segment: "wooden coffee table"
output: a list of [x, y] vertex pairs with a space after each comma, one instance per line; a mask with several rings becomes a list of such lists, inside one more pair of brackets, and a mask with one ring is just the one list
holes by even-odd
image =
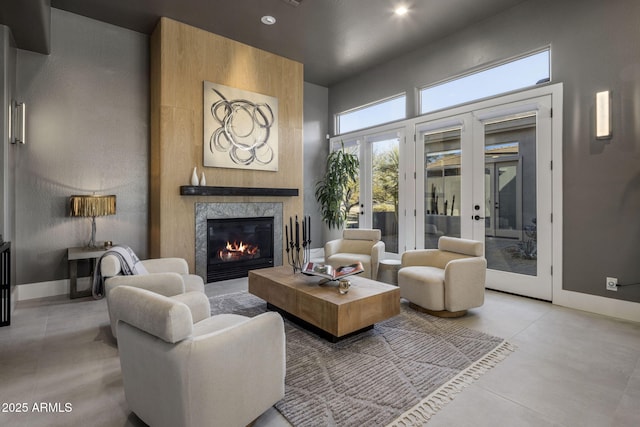
[[249, 292], [267, 302], [269, 308], [275, 309], [291, 319], [300, 323], [333, 342], [371, 328], [375, 323], [397, 315], [400, 311], [400, 292], [398, 287], [357, 276], [350, 276], [351, 286], [349, 292], [343, 295], [339, 293], [336, 282], [321, 284], [325, 279], [315, 276], [307, 276], [300, 273], [293, 274], [291, 266], [276, 267], [249, 271]]

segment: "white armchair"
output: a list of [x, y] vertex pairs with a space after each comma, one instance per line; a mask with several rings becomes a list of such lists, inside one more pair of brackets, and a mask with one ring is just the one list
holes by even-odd
[[418, 308], [431, 314], [442, 317], [457, 317], [466, 314], [467, 310], [483, 305], [484, 301], [486, 270], [487, 262], [483, 255], [484, 248], [482, 242], [443, 236], [438, 241], [438, 249], [427, 249], [406, 251], [402, 256], [401, 268], [398, 273], [398, 282], [401, 297], [407, 299], [414, 308]]
[[[284, 396], [285, 359], [285, 338], [283, 320], [276, 312], [268, 312], [252, 318], [231, 314], [209, 316], [195, 323], [190, 308], [181, 302], [144, 289], [121, 286], [111, 291], [111, 303], [121, 315], [118, 322], [119, 352], [126, 401], [132, 411], [147, 424], [155, 427], [246, 426]], [[196, 292], [192, 294], [208, 307], [206, 295]]]
[[376, 280], [378, 273], [379, 260], [382, 259], [385, 249], [385, 245], [381, 238], [381, 231], [378, 229], [345, 229], [343, 232], [343, 238], [330, 241], [324, 245], [325, 263], [330, 265], [335, 268], [360, 261], [365, 269], [361, 276]]
[[[117, 287], [123, 285], [146, 289], [165, 296], [171, 297], [189, 292], [197, 292], [204, 293], [204, 282], [200, 276], [189, 274], [186, 260], [179, 258], [164, 258], [144, 260], [140, 262], [149, 274], [121, 275], [122, 267], [118, 258], [113, 255], [106, 255], [101, 258], [100, 265], [101, 274], [104, 279], [104, 290], [107, 301], [113, 336], [117, 338], [116, 324], [118, 319], [112, 310], [109, 296], [111, 291]], [[189, 304], [188, 300], [184, 302]]]

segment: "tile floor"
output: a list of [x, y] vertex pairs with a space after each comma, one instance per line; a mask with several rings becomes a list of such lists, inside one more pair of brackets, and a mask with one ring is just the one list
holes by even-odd
[[[465, 317], [451, 321], [507, 339], [518, 348], [514, 353], [458, 395], [431, 419], [428, 426], [595, 426], [640, 426], [640, 324], [558, 307], [547, 303], [489, 291], [484, 306], [471, 312]], [[24, 427], [41, 426], [144, 426], [142, 422], [130, 412], [125, 402], [116, 345], [110, 336], [106, 302], [89, 299], [68, 300], [65, 296], [20, 302], [14, 313], [11, 326], [0, 329], [0, 426]], [[207, 294], [214, 295], [246, 289], [246, 278], [207, 285]], [[257, 420], [255, 427], [289, 425], [274, 408]], [[15, 404], [26, 403], [26, 413], [17, 413]]]

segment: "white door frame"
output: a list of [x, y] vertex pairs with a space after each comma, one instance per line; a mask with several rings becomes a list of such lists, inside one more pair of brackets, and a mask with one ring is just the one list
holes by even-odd
[[[603, 297], [572, 291], [564, 290], [562, 285], [563, 271], [562, 253], [563, 249], [563, 129], [563, 83], [556, 83], [525, 91], [530, 96], [551, 95], [553, 116], [552, 125], [552, 184], [553, 190], [552, 201], [553, 213], [552, 232], [553, 272], [552, 281], [553, 285], [552, 302], [559, 305], [609, 316], [640, 322], [640, 312], [638, 303]], [[405, 251], [416, 247], [417, 226], [421, 221], [417, 221], [413, 213], [416, 208], [416, 194], [423, 196], [424, 192], [418, 191], [416, 181], [413, 177], [416, 171], [416, 161], [405, 161], [416, 154], [415, 131], [417, 125], [428, 121], [439, 120], [455, 115], [456, 111], [447, 110], [446, 112], [438, 112], [369, 129], [367, 132], [403, 127], [405, 128], [406, 142], [400, 149], [401, 163], [401, 176], [400, 195], [402, 202], [401, 214], [403, 212]], [[331, 141], [337, 141], [351, 139], [353, 135], [363, 134], [361, 131], [332, 137]], [[517, 93], [501, 97], [507, 101], [517, 101], [522, 97]], [[490, 100], [477, 103], [481, 107], [489, 107]], [[452, 110], [462, 111], [468, 107], [463, 106]]]
[[406, 126], [402, 123], [394, 123], [387, 125], [381, 126], [330, 138], [330, 149], [335, 149], [343, 141], [349, 144], [358, 144], [359, 151], [360, 168], [359, 172], [360, 182], [360, 212], [365, 212], [360, 215], [359, 222], [361, 228], [372, 228], [372, 170], [369, 166], [372, 162], [372, 143], [386, 139], [399, 138], [399, 160], [399, 197], [398, 246], [398, 253], [385, 252], [385, 258], [400, 259], [401, 253], [406, 250], [407, 222], [403, 220], [407, 210], [406, 205], [409, 193], [407, 187], [403, 185], [406, 181], [407, 149]]
[[553, 262], [552, 198], [554, 190], [552, 186], [551, 151], [553, 143], [552, 126], [552, 98], [550, 94], [538, 96], [527, 96], [530, 91], [526, 91], [522, 99], [509, 102], [500, 102], [501, 98], [496, 98], [496, 104], [491, 107], [474, 111], [473, 132], [474, 138], [473, 153], [475, 170], [473, 170], [473, 204], [480, 206], [480, 220], [474, 220], [472, 238], [476, 240], [485, 241], [485, 223], [484, 218], [485, 206], [485, 124], [532, 114], [536, 114], [536, 140], [535, 144], [536, 162], [536, 192], [537, 244], [536, 275], [533, 276], [492, 269], [487, 270], [487, 287], [508, 292], [550, 301], [553, 293], [552, 268]]
[[[553, 270], [551, 295], [546, 299], [553, 300], [553, 294], [562, 289], [562, 104], [563, 84], [558, 83], [468, 104], [462, 106], [376, 127], [337, 136], [330, 139], [332, 144], [341, 140], [363, 139], [366, 135], [376, 134], [405, 128], [405, 143], [401, 144], [400, 155], [400, 214], [400, 251], [421, 247], [424, 239], [424, 221], [417, 220], [424, 195], [424, 182], [415, 179], [418, 168], [423, 168], [422, 162], [424, 147], [416, 143], [418, 133], [427, 129], [435, 130], [448, 127], [459, 126], [466, 128], [473, 126], [473, 119], [461, 119], [457, 117], [479, 110], [486, 110], [486, 114], [479, 119], [489, 119], [491, 110], [498, 105], [521, 102], [528, 99], [550, 95], [553, 114], [551, 122], [553, 168], [551, 177], [553, 192], [552, 198], [553, 212], [552, 235], [552, 260]], [[469, 238], [473, 236], [473, 224], [469, 221], [463, 221], [461, 225], [461, 236]], [[470, 218], [472, 214], [472, 206], [468, 203], [460, 204], [461, 216]], [[461, 199], [466, 200], [471, 197], [472, 189], [463, 186]], [[473, 167], [469, 158], [469, 164], [462, 163], [462, 169]], [[460, 144], [474, 144], [463, 139]], [[522, 108], [531, 108], [525, 102]]]

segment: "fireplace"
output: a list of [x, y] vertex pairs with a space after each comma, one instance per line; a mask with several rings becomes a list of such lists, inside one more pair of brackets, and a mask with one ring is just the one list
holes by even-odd
[[265, 268], [274, 266], [274, 217], [252, 217], [250, 218], [227, 218], [207, 219], [207, 283], [241, 277], [245, 277], [251, 269]]
[[[206, 283], [210, 283], [208, 269], [209, 260], [208, 251], [208, 238], [209, 220], [227, 220], [234, 221], [238, 219], [259, 218], [273, 218], [273, 235], [272, 239], [273, 245], [272, 254], [274, 267], [283, 264], [283, 239], [284, 235], [283, 224], [283, 204], [279, 202], [195, 202], [195, 266], [196, 274], [202, 277]], [[216, 274], [213, 280], [219, 281], [223, 279]], [[243, 275], [247, 277], [249, 269], [245, 269]]]

